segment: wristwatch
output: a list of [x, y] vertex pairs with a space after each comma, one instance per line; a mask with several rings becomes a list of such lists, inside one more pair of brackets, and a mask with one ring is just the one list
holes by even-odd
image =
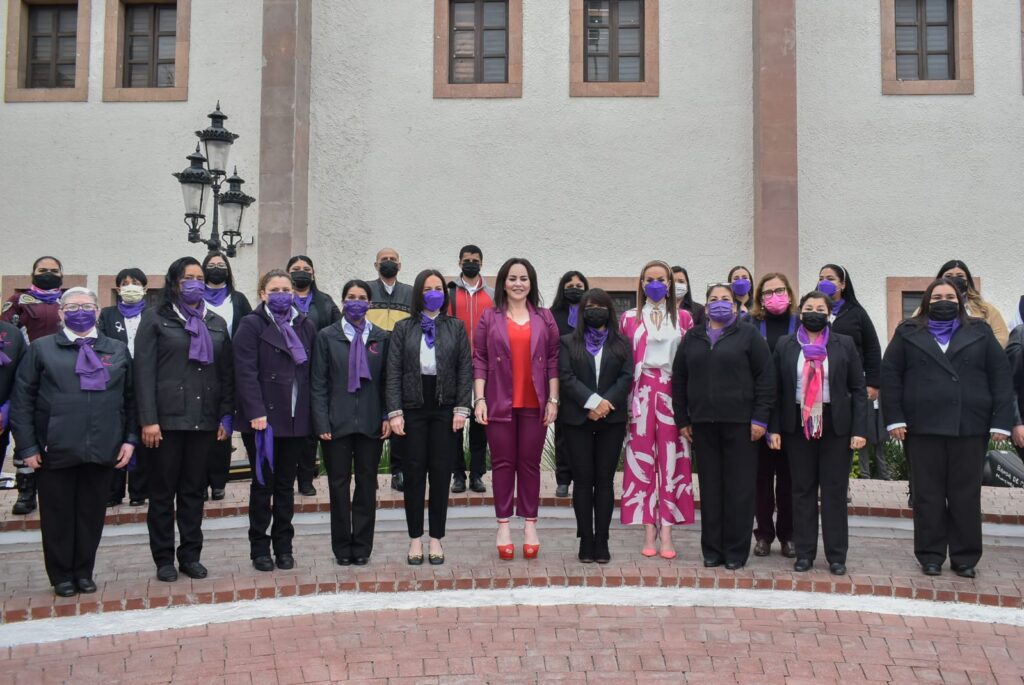
[[553, 397], [549, 397], [547, 401], [550, 403], [554, 404], [556, 407], [560, 405], [560, 402], [559, 398]]

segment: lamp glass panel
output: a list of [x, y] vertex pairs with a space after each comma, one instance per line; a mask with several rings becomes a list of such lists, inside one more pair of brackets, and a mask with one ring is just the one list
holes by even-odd
[[234, 231], [240, 231], [240, 226], [244, 208], [242, 205], [234, 202], [221, 202], [219, 209], [219, 216], [223, 232]]
[[207, 184], [195, 183], [181, 183], [186, 214], [204, 214], [206, 196]]
[[214, 170], [223, 172], [227, 171], [231, 144], [227, 141], [209, 140], [205, 142], [206, 155], [208, 162], [208, 168], [212, 171]]

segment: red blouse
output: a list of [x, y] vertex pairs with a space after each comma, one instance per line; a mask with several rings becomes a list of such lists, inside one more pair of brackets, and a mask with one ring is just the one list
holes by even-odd
[[529, 321], [521, 325], [508, 318], [508, 330], [512, 367], [513, 391], [512, 405], [513, 409], [532, 408], [539, 408], [539, 401], [533, 383], [531, 363], [531, 327]]

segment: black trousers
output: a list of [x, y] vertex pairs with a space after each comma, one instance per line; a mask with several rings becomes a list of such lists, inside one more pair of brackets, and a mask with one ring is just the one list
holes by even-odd
[[136, 464], [134, 470], [130, 471], [126, 468], [114, 470], [111, 480], [110, 499], [121, 501], [125, 498], [126, 489], [130, 500], [144, 500], [148, 498], [148, 487], [146, 475], [147, 448], [139, 444], [135, 449], [135, 458]]
[[466, 470], [464, 446], [465, 435], [468, 431], [470, 454], [470, 475], [474, 477], [481, 477], [487, 472], [486, 463], [487, 440], [485, 427], [469, 418], [464, 428], [455, 435], [455, 444], [452, 474], [456, 477], [466, 478]]
[[[348, 559], [356, 557], [369, 557], [373, 546], [376, 506], [377, 475], [383, 444], [380, 439], [358, 434], [334, 436], [332, 440], [322, 442], [324, 461], [327, 473], [331, 515], [331, 545], [336, 559]], [[355, 489], [353, 497], [350, 489], [354, 463]]]
[[114, 468], [90, 463], [59, 469], [41, 469], [36, 472], [44, 562], [51, 585], [79, 579], [92, 578], [97, 551], [104, 525], [107, 498]]
[[216, 431], [163, 431], [160, 446], [150, 452], [148, 475], [150, 501], [147, 518], [152, 556], [157, 566], [172, 565], [175, 559], [174, 528], [176, 520], [180, 539], [176, 557], [181, 564], [200, 561], [203, 539], [201, 526], [204, 506], [203, 497], [207, 482], [209, 456], [217, 444]]
[[783, 441], [783, 450], [770, 450], [765, 442], [759, 441], [756, 484], [756, 527], [754, 531], [755, 539], [771, 543], [777, 538], [782, 544], [793, 540], [793, 492], [786, 450], [788, 443]]
[[952, 437], [913, 434], [908, 431], [905, 444], [913, 455], [914, 464], [911, 473], [915, 553], [919, 563], [944, 563], [947, 553], [953, 568], [976, 566], [982, 555], [982, 534], [981, 487], [988, 436]]
[[[250, 558], [269, 556], [272, 543], [274, 555], [292, 554], [294, 501], [294, 485], [298, 462], [308, 444], [308, 436], [295, 437], [275, 437], [273, 443], [274, 468], [272, 472], [264, 466], [262, 473], [265, 485], [260, 485], [256, 477], [255, 449], [250, 457], [250, 466], [254, 469], [250, 487], [249, 525]], [[272, 533], [266, 534], [269, 526]]]
[[408, 449], [406, 446], [407, 441], [406, 437], [392, 435], [389, 439], [389, 450], [390, 472], [392, 475], [404, 472], [405, 455]]
[[818, 544], [818, 500], [819, 488], [821, 502], [820, 513], [823, 545], [826, 559], [829, 563], [846, 563], [848, 548], [848, 516], [846, 496], [852, 459], [849, 435], [838, 435], [833, 431], [830, 413], [827, 405], [823, 414], [823, 428], [821, 439], [807, 439], [802, 432], [783, 434], [782, 441], [788, 452], [793, 492], [793, 540], [798, 558], [815, 560]]
[[315, 436], [307, 439], [306, 444], [300, 457], [297, 469], [296, 478], [300, 488], [306, 485], [312, 485], [313, 480], [318, 476], [319, 470], [317, 464], [317, 450], [318, 444]]
[[614, 505], [614, 477], [621, 454], [626, 430], [626, 423], [612, 423], [590, 420], [579, 426], [562, 424], [561, 428], [575, 481], [573, 492], [573, 505], [577, 522], [577, 536], [586, 540], [607, 541]]
[[865, 448], [859, 451], [859, 478], [891, 480], [892, 476], [885, 457], [885, 444], [888, 439], [888, 432], [885, 426], [884, 419], [881, 412], [877, 409], [870, 407], [868, 417], [868, 443]]
[[423, 376], [424, 407], [404, 410], [405, 431], [404, 478], [404, 504], [409, 538], [420, 538], [424, 532], [424, 498], [429, 474], [429, 537], [440, 539], [445, 536], [448, 501], [448, 491], [451, 481], [450, 457], [455, 434], [452, 429], [453, 417], [453, 406], [439, 406], [436, 400], [436, 376]]
[[701, 539], [702, 554], [706, 560], [745, 563], [749, 557], [755, 509], [755, 495], [758, 445], [750, 440], [750, 423], [700, 423], [693, 425], [694, 447], [700, 458], [698, 480], [700, 491]]
[[211, 450], [208, 460], [208, 475], [207, 473], [208, 486], [212, 489], [224, 489], [227, 483], [233, 446], [230, 438], [224, 441], [217, 441]]
[[568, 485], [572, 483], [573, 479], [573, 473], [571, 465], [571, 460], [564, 436], [564, 425], [560, 422], [556, 421], [555, 426], [554, 438], [555, 452], [555, 464], [556, 484], [561, 485]]

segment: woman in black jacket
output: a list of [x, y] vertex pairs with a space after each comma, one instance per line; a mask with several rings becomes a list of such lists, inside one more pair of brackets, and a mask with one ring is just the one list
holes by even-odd
[[124, 467], [131, 458], [138, 438], [132, 390], [132, 363], [126, 345], [97, 332], [98, 308], [96, 294], [84, 288], [70, 288], [60, 298], [59, 316], [64, 328], [56, 334], [36, 339], [19, 368], [11, 412], [19, 458], [36, 470], [44, 557], [47, 573], [56, 594], [63, 597], [97, 591], [92, 575], [104, 523], [106, 500], [114, 467]]
[[[580, 318], [582, 297], [589, 288], [589, 280], [580, 271], [568, 271], [560, 278], [550, 310], [558, 328], [560, 336], [568, 335], [578, 328]], [[560, 423], [556, 419], [555, 428], [555, 455], [556, 497], [568, 497], [572, 478], [571, 464]]]
[[[384, 385], [389, 333], [365, 320], [369, 306], [370, 286], [362, 280], [349, 280], [342, 290], [344, 317], [318, 332], [314, 350], [311, 375], [311, 403], [313, 428], [323, 448], [330, 497], [332, 550], [339, 565], [367, 565], [372, 550], [375, 524], [377, 474], [383, 443], [390, 435], [384, 400]], [[355, 496], [349, 494], [355, 462]]]
[[11, 431], [9, 418], [10, 400], [13, 394], [17, 369], [25, 354], [27, 348], [27, 344], [21, 331], [15, 326], [5, 321], [0, 321], [0, 466], [6, 456]]
[[134, 374], [143, 445], [152, 450], [147, 468], [150, 498], [147, 522], [158, 579], [169, 583], [176, 580], [174, 538], [175, 519], [181, 540], [176, 555], [181, 571], [193, 578], [205, 578], [208, 570], [199, 562], [203, 540], [201, 527], [209, 458], [218, 440], [229, 439], [234, 397], [233, 365], [230, 337], [225, 320], [205, 308], [202, 265], [193, 257], [182, 257], [171, 264], [165, 279], [163, 305], [145, 312], [135, 340]]
[[[292, 542], [293, 536], [294, 484], [298, 461], [313, 434], [310, 407], [310, 355], [317, 332], [312, 323], [293, 308], [292, 280], [286, 272], [275, 268], [260, 279], [258, 290], [261, 303], [254, 312], [243, 319], [233, 340], [237, 404], [243, 432], [253, 435], [254, 449], [249, 459], [254, 474], [250, 484], [249, 528], [250, 554], [254, 567], [261, 571], [272, 571], [276, 563], [270, 557], [272, 543], [277, 567], [286, 570], [294, 568]], [[272, 525], [271, 536], [266, 530]]]
[[425, 488], [429, 472], [429, 562], [434, 565], [443, 564], [444, 556], [441, 541], [445, 534], [449, 487], [451, 476], [450, 455], [454, 447], [454, 437], [463, 427], [470, 413], [473, 380], [472, 359], [468, 337], [462, 322], [447, 315], [448, 298], [442, 274], [435, 270], [424, 270], [416, 278], [413, 285], [413, 303], [410, 317], [397, 323], [391, 335], [386, 386], [386, 401], [392, 432], [400, 436], [409, 436], [403, 464], [405, 478], [404, 501], [410, 544], [407, 563], [417, 565], [423, 562], [422, 544]]
[[773, 349], [778, 393], [772, 416], [768, 444], [773, 451], [785, 448], [792, 480], [793, 536], [797, 560], [793, 569], [802, 573], [811, 569], [816, 555], [818, 535], [818, 495], [820, 487], [822, 535], [826, 558], [834, 575], [845, 575], [848, 538], [846, 495], [853, 450], [864, 448], [865, 442], [867, 403], [860, 357], [850, 337], [830, 331], [831, 299], [823, 293], [813, 290], [800, 300], [800, 325], [794, 334], [783, 336]]
[[749, 557], [755, 507], [755, 490], [758, 448], [757, 443], [765, 434], [775, 396], [774, 374], [768, 345], [753, 326], [739, 320], [731, 283], [710, 285], [707, 292], [706, 325], [693, 328], [684, 338], [675, 356], [672, 377], [672, 396], [675, 421], [683, 436], [692, 441], [699, 460], [698, 478], [701, 496], [701, 543], [705, 567], [724, 565], [730, 570], [742, 568]]
[[578, 557], [581, 562], [609, 563], [610, 559], [608, 542], [609, 528], [614, 506], [614, 475], [621, 456], [626, 431], [627, 399], [633, 375], [631, 346], [619, 330], [613, 300], [603, 289], [587, 290], [580, 304], [582, 324], [574, 332], [561, 337], [559, 362], [562, 399], [560, 418], [563, 433], [576, 483], [573, 492], [573, 502], [577, 523], [577, 535], [580, 539]]
[[948, 552], [951, 567], [958, 576], [973, 578], [982, 553], [981, 483], [988, 438], [1006, 440], [1014, 422], [1013, 392], [1009, 362], [987, 322], [969, 316], [953, 279], [939, 277], [925, 290], [919, 313], [899, 326], [888, 346], [883, 361], [881, 398], [890, 436], [905, 443], [914, 460], [911, 476], [915, 553], [925, 575], [939, 575]]

